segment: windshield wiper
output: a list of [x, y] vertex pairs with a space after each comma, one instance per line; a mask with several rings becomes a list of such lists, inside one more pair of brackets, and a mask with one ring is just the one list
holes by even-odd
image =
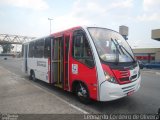
[[118, 47], [114, 40], [111, 38], [111, 40], [114, 44], [116, 47], [116, 58], [115, 62], [116, 60], [115, 64], [118, 64], [119, 62], [119, 56], [118, 51]]
[[131, 54], [127, 51], [126, 48], [121, 45], [117, 42], [117, 40], [116, 40], [114, 41], [113, 39], [114, 43], [116, 41], [116, 42], [119, 47], [120, 45], [120, 48], [124, 48], [122, 49], [126, 51], [125, 52], [132, 58], [133, 62], [135, 62], [135, 60]]

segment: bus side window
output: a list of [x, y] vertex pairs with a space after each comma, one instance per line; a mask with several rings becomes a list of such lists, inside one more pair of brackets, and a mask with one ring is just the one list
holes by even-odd
[[21, 56], [24, 57], [24, 44], [22, 44], [22, 49]]
[[45, 39], [44, 53], [44, 57], [46, 58], [50, 57], [51, 51], [51, 38], [49, 37]]
[[84, 33], [83, 34], [83, 30], [82, 32], [77, 34], [77, 33], [74, 34], [73, 39], [73, 45], [72, 54], [73, 58], [74, 58], [84, 64], [91, 68], [94, 67], [94, 63], [91, 49], [87, 39]]
[[29, 57], [34, 57], [34, 42], [30, 42], [29, 45]]
[[35, 46], [34, 57], [37, 58], [42, 58], [44, 55], [44, 39], [40, 39], [40, 40], [35, 41]]

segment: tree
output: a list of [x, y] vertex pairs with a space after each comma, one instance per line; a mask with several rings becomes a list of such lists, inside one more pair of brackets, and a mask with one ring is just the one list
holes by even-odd
[[14, 47], [12, 44], [3, 44], [1, 45], [3, 50], [2, 53], [10, 53], [11, 51]]

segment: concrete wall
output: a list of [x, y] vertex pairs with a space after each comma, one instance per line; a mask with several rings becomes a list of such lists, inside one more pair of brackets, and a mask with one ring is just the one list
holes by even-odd
[[159, 60], [160, 62], [160, 51], [159, 51], [157, 52], [156, 53], [156, 57], [155, 55], [157, 62]]

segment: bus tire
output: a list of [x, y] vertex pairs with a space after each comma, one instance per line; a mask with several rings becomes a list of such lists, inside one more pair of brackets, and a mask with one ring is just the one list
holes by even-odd
[[34, 81], [36, 81], [35, 72], [32, 70], [31, 69], [30, 75], [30, 79]]
[[91, 101], [89, 96], [89, 92], [86, 85], [84, 83], [80, 82], [76, 87], [76, 95], [79, 101], [85, 104], [89, 104]]

